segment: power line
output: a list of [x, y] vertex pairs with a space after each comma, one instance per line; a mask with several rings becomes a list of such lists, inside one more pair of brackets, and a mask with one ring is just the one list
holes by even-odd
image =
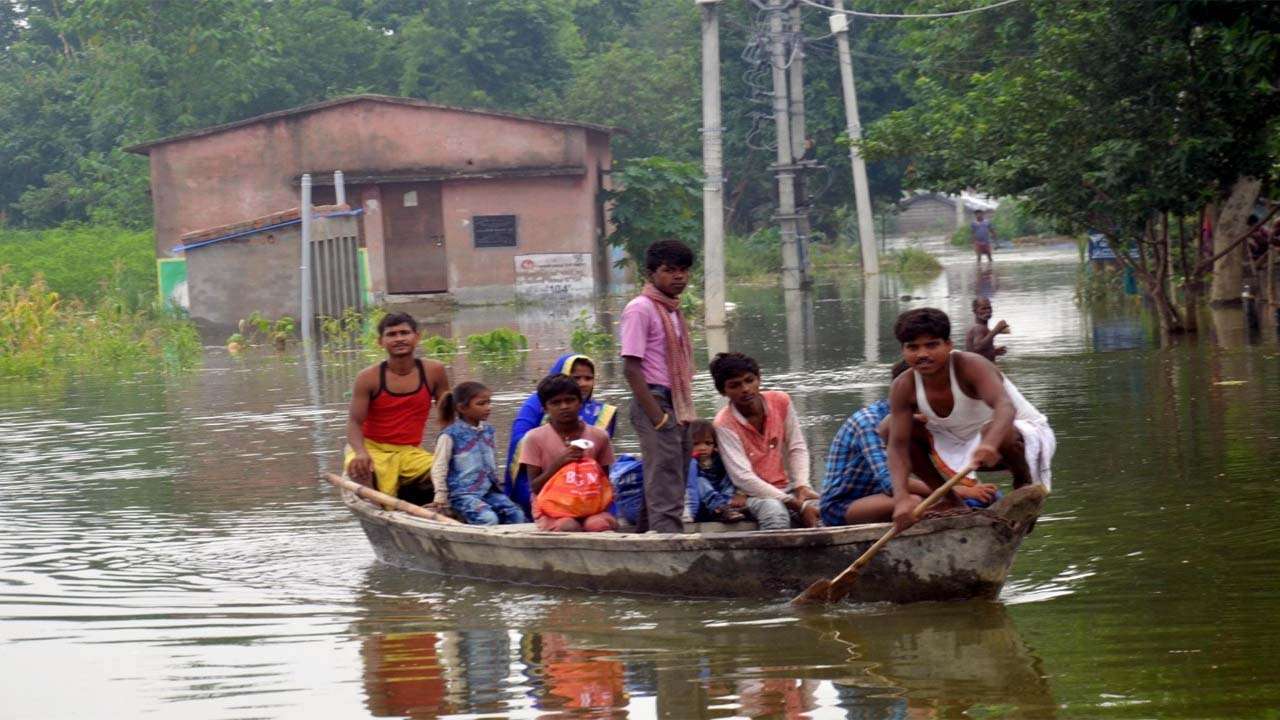
[[954, 17], [976, 13], [994, 9], [1020, 1], [1021, 0], [1005, 0], [981, 7], [949, 12], [912, 14], [898, 14], [876, 13], [844, 9], [838, 10], [819, 3], [814, 0], [797, 0], [803, 4], [830, 12], [837, 12], [853, 16], [878, 19], [925, 19]]

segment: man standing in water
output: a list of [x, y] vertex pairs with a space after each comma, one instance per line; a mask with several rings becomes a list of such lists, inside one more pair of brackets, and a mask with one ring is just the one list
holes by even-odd
[[993, 362], [1000, 356], [1007, 352], [1007, 348], [1003, 346], [995, 346], [994, 341], [997, 335], [1010, 332], [1009, 326], [1005, 320], [998, 321], [994, 328], [989, 328], [989, 322], [993, 313], [990, 300], [984, 297], [978, 297], [973, 300], [972, 305], [975, 321], [966, 333], [964, 350], [978, 354]]
[[[991, 362], [974, 353], [954, 351], [950, 336], [950, 322], [946, 314], [936, 308], [921, 308], [902, 313], [895, 324], [894, 331], [910, 369], [898, 377], [891, 386], [888, 460], [894, 499], [893, 519], [901, 531], [912, 524], [911, 513], [921, 499], [909, 491], [908, 476], [913, 473], [935, 488], [941, 483], [940, 475], [949, 477], [967, 464], [993, 469], [1001, 467], [1012, 472], [1014, 489], [1035, 481], [1049, 485], [1049, 462], [1056, 442], [1046, 420], [1000, 373]], [[912, 452], [913, 415], [923, 415], [931, 446], [931, 453]]]
[[692, 401], [692, 352], [689, 331], [680, 310], [680, 296], [687, 286], [694, 255], [688, 246], [677, 240], [662, 240], [649, 245], [645, 254], [646, 283], [640, 295], [629, 302], [621, 316], [621, 354], [624, 365], [624, 374], [633, 395], [629, 414], [643, 454], [644, 500], [635, 526], [638, 532], [678, 533], [682, 531], [686, 476], [692, 445], [687, 424], [696, 417]]
[[978, 262], [980, 263], [983, 255], [985, 254], [989, 262], [993, 262], [992, 253], [992, 245], [995, 239], [995, 232], [989, 220], [985, 219], [985, 213], [981, 209], [974, 212], [974, 220], [971, 224], [971, 236]]
[[420, 336], [415, 318], [405, 313], [390, 313], [378, 323], [379, 343], [387, 352], [387, 359], [363, 370], [357, 375], [351, 397], [347, 427], [348, 444], [344, 462], [346, 474], [357, 482], [375, 487], [384, 493], [422, 506], [432, 501], [433, 491], [430, 476], [433, 458], [421, 445], [433, 400], [448, 392], [449, 386], [445, 367], [437, 361], [415, 358]]

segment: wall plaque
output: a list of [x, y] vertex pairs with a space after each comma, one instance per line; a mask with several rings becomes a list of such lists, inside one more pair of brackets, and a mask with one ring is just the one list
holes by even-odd
[[513, 247], [517, 246], [516, 215], [492, 215], [490, 216], [474, 216], [472, 222], [474, 244], [475, 248]]

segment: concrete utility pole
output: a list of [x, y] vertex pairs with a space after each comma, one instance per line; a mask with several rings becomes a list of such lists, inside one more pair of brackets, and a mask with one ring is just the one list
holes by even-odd
[[857, 147], [857, 141], [862, 138], [848, 37], [848, 16], [843, 13], [844, 5], [843, 0], [832, 0], [834, 12], [829, 17], [830, 27], [837, 40], [839, 62], [847, 122], [847, 134], [852, 142], [850, 152], [862, 257], [862, 269], [865, 274], [875, 274], [879, 271], [873, 219], [865, 164]]
[[[804, 80], [803, 20], [800, 6], [797, 2], [790, 8], [790, 23], [793, 47], [789, 72], [789, 105], [792, 157], [797, 166], [801, 164], [805, 154], [806, 130]], [[796, 196], [795, 201], [797, 208], [797, 247], [802, 275], [807, 278], [812, 270], [808, 250], [808, 242], [812, 232], [808, 210], [808, 189], [805, 182], [808, 168], [797, 168]]]
[[709, 328], [723, 327], [725, 323], [725, 282], [723, 180], [719, 33], [719, 0], [695, 0], [701, 9], [703, 146], [704, 184], [703, 192], [705, 325]]
[[304, 174], [301, 179], [301, 191], [300, 214], [301, 223], [300, 236], [301, 256], [300, 273], [300, 319], [301, 331], [304, 348], [309, 352], [312, 344], [313, 311], [312, 306], [312, 283], [310, 243], [312, 231], [312, 179], [310, 174]]
[[775, 171], [779, 198], [777, 217], [780, 223], [783, 268], [782, 277], [784, 289], [798, 289], [807, 283], [801, 261], [797, 240], [794, 188], [795, 168], [793, 164], [787, 86], [787, 59], [784, 45], [783, 26], [784, 0], [769, 0], [770, 14], [771, 62], [773, 90], [773, 104], [777, 143]]

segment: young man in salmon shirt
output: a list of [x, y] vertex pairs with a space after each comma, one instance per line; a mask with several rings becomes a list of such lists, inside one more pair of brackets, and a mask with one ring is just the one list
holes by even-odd
[[722, 460], [734, 485], [747, 496], [747, 509], [756, 521], [760, 530], [788, 529], [794, 526], [815, 528], [819, 523], [819, 497], [810, 484], [810, 458], [806, 443], [790, 398], [785, 392], [761, 390], [760, 368], [755, 360], [741, 353], [719, 353], [710, 364], [710, 371], [717, 390], [728, 398], [729, 404], [718, 413], [714, 423]]

